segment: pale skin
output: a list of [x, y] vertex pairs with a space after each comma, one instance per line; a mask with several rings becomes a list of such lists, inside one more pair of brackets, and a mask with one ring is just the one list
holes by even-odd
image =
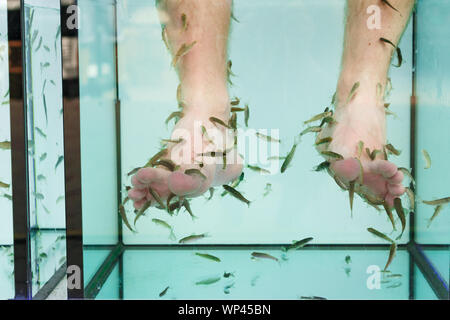
[[[380, 0], [348, 0], [346, 31], [341, 73], [338, 82], [336, 96], [335, 124], [326, 126], [317, 138], [332, 137], [332, 143], [320, 146], [319, 151], [328, 150], [341, 154], [345, 160], [331, 162], [331, 171], [346, 184], [358, 178], [360, 170], [358, 162], [354, 159], [357, 155], [358, 142], [363, 140], [365, 148], [382, 150], [386, 142], [386, 123], [383, 97], [378, 97], [376, 87], [379, 82], [384, 92], [393, 50], [392, 47], [379, 41], [380, 36], [386, 38], [397, 44], [408, 21], [414, 0], [393, 0], [389, 1], [401, 14], [382, 4]], [[196, 134], [202, 135], [200, 127], [195, 127], [195, 121], [202, 121], [208, 131], [217, 128], [208, 120], [212, 115], [228, 123], [230, 115], [230, 99], [227, 88], [227, 47], [231, 10], [231, 0], [205, 0], [201, 1], [187, 0], [166, 0], [159, 3], [160, 21], [166, 25], [166, 37], [173, 56], [183, 44], [196, 43], [190, 52], [180, 59], [176, 67], [181, 84], [182, 98], [185, 106], [183, 110], [184, 115], [176, 125], [172, 134], [172, 139], [180, 138], [191, 139]], [[212, 187], [228, 183], [238, 177], [242, 170], [242, 160], [235, 150], [231, 151], [229, 158], [234, 160], [234, 164], [228, 164], [224, 170], [221, 164], [205, 165], [201, 170], [206, 179], [196, 176], [190, 176], [183, 173], [185, 169], [198, 168], [199, 159], [190, 144], [181, 145], [169, 144], [170, 158], [180, 165], [180, 169], [172, 173], [163, 167], [141, 169], [132, 178], [133, 188], [127, 193], [137, 209], [141, 208], [148, 200], [154, 200], [147, 190], [150, 185], [164, 201], [171, 193], [181, 196], [197, 197]], [[360, 159], [364, 169], [364, 185], [358, 190], [384, 201], [392, 207], [394, 198], [403, 194], [405, 190], [401, 184], [403, 176], [394, 163], [384, 160], [382, 153], [373, 161], [363, 152]], [[368, 30], [366, 8], [374, 4], [381, 8], [382, 25], [380, 30]], [[191, 163], [180, 163], [172, 153], [174, 147], [181, 148], [185, 154], [190, 154]], [[345, 103], [351, 89], [355, 82], [360, 82], [360, 86], [355, 96], [348, 104]], [[212, 151], [218, 148], [204, 142], [203, 152]], [[187, 28], [183, 28], [182, 14], [186, 14]], [[176, 129], [186, 129], [179, 133]]]
[[[183, 44], [196, 43], [190, 51], [179, 59], [176, 68], [180, 81], [183, 105], [183, 116], [174, 127], [171, 138], [175, 140], [179, 138], [190, 141], [202, 136], [201, 126], [195, 124], [200, 121], [207, 130], [209, 136], [220, 135], [225, 135], [225, 127], [213, 123], [208, 119], [213, 116], [227, 123], [230, 117], [230, 99], [227, 87], [227, 45], [232, 5], [231, 0], [204, 0], [200, 1], [188, 0], [164, 0], [157, 4], [161, 23], [166, 26], [166, 39], [173, 57]], [[148, 189], [149, 185], [165, 201], [170, 194], [186, 197], [195, 197], [201, 195], [211, 187], [227, 184], [238, 177], [242, 170], [242, 159], [237, 153], [237, 149], [233, 148], [227, 155], [227, 164], [224, 170], [221, 160], [218, 164], [210, 163], [216, 159], [205, 159], [197, 154], [202, 153], [228, 149], [228, 147], [213, 145], [208, 142], [209, 138], [204, 136], [199, 149], [194, 150], [194, 143], [169, 143], [168, 147], [170, 159], [181, 167], [177, 170], [172, 172], [163, 167], [140, 169], [132, 178], [133, 188], [127, 193], [134, 202], [134, 208], [139, 209], [149, 200], [156, 204]], [[196, 175], [188, 175], [184, 173], [186, 169], [198, 168], [206, 178]], [[187, 24], [183, 25], [182, 14], [186, 15]], [[183, 156], [189, 155], [183, 162], [180, 157], [180, 151]], [[202, 167], [198, 164], [202, 162], [209, 162]]]
[[[406, 26], [414, 4], [414, 0], [392, 0], [388, 2], [400, 12], [399, 13], [378, 0], [347, 0], [347, 19], [345, 33], [344, 50], [342, 58], [342, 68], [338, 82], [336, 96], [335, 124], [330, 124], [318, 135], [318, 139], [326, 137], [332, 137], [332, 142], [328, 145], [322, 145], [318, 147], [319, 151], [328, 150], [341, 154], [345, 160], [332, 161], [331, 170], [336, 175], [346, 184], [360, 177], [360, 167], [357, 161], [359, 140], [364, 142], [364, 148], [383, 150], [383, 146], [386, 142], [386, 119], [383, 95], [377, 95], [377, 83], [381, 84], [383, 94], [386, 86], [388, 73], [394, 48], [388, 44], [380, 42], [380, 37], [388, 39], [397, 45]], [[403, 175], [394, 163], [384, 160], [383, 153], [378, 154], [373, 162], [364, 150], [360, 159], [363, 167], [363, 186], [358, 190], [392, 206], [395, 198], [400, 196], [406, 191], [402, 185]], [[367, 26], [368, 15], [366, 11], [369, 6], [375, 4], [381, 8], [381, 29], [370, 30]], [[360, 86], [352, 100], [347, 105], [347, 100], [352, 87], [356, 82], [360, 82]], [[397, 63], [394, 53], [393, 63]]]

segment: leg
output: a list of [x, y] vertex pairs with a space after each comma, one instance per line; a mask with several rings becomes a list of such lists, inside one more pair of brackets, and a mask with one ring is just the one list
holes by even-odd
[[[132, 179], [133, 187], [129, 192], [129, 196], [134, 202], [135, 208], [139, 209], [149, 200], [156, 204], [148, 189], [149, 186], [164, 200], [172, 194], [185, 197], [195, 197], [207, 191], [210, 187], [228, 183], [238, 177], [243, 168], [235, 147], [227, 155], [227, 163], [224, 169], [222, 158], [210, 158], [206, 159], [198, 154], [214, 151], [221, 151], [231, 147], [224, 147], [223, 141], [230, 141], [230, 133], [223, 126], [210, 122], [209, 117], [220, 118], [224, 123], [228, 123], [230, 116], [230, 102], [227, 89], [227, 42], [231, 12], [231, 0], [220, 1], [212, 0], [160, 0], [158, 6], [165, 41], [174, 58], [173, 62], [180, 80], [179, 92], [181, 117], [174, 127], [170, 140], [179, 142], [168, 142], [167, 153], [164, 158], [172, 160], [179, 167], [172, 172], [163, 166], [151, 167], [140, 169]], [[195, 43], [185, 55], [176, 58], [179, 48]], [[198, 169], [203, 175], [188, 175], [184, 173], [186, 169]]]
[[[385, 38], [397, 45], [408, 21], [414, 2], [413, 0], [392, 0], [388, 2], [400, 12], [398, 12], [380, 1], [368, 0], [348, 0], [347, 17], [344, 48], [342, 60], [342, 68], [338, 82], [336, 94], [336, 109], [334, 115], [335, 122], [330, 124], [320, 133], [318, 138], [332, 137], [332, 141], [328, 146], [322, 145], [318, 146], [319, 151], [329, 150], [341, 154], [345, 160], [331, 162], [331, 172], [347, 184], [360, 176], [360, 167], [357, 161], [359, 140], [364, 142], [364, 148], [360, 159], [363, 167], [363, 184], [356, 190], [376, 197], [380, 201], [384, 200], [392, 207], [394, 198], [403, 194], [405, 190], [401, 184], [403, 175], [394, 164], [384, 159], [384, 155], [381, 151], [372, 162], [367, 154], [365, 148], [382, 151], [386, 141], [386, 129], [385, 110], [383, 96], [380, 92], [384, 92], [387, 84], [387, 76], [394, 47], [379, 40]], [[368, 29], [367, 20], [369, 16], [366, 12], [367, 8], [374, 3], [381, 8], [381, 29]], [[358, 81], [360, 84], [354, 96], [348, 101], [352, 88]]]

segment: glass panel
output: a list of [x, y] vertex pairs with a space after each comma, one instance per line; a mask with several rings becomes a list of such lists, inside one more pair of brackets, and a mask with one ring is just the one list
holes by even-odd
[[33, 296], [44, 285], [65, 261], [65, 247], [64, 156], [63, 133], [62, 99], [61, 40], [60, 13], [58, 0], [47, 1], [25, 0], [25, 71], [26, 78], [28, 134], [30, 150], [28, 154], [29, 168], [30, 223], [31, 231], [31, 248], [33, 283]]
[[[9, 76], [10, 70], [9, 65], [9, 56], [8, 51], [15, 55], [20, 54], [20, 50], [15, 50], [13, 47], [17, 48], [17, 42], [8, 44], [8, 14], [12, 20], [13, 16], [18, 20], [20, 11], [16, 10], [8, 12], [6, 0], [0, 0], [0, 145], [0, 215], [1, 219], [0, 228], [0, 299], [9, 299], [14, 297], [14, 257], [13, 242], [12, 199], [11, 156], [10, 143], [11, 139], [10, 126], [10, 99], [12, 100], [16, 97], [10, 97], [9, 92]], [[22, 61], [19, 57], [18, 62]], [[13, 65], [13, 60], [10, 64]]]

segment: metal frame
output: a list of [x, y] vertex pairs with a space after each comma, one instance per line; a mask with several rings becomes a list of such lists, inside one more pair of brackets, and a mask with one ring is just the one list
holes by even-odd
[[[81, 283], [84, 283], [83, 264], [83, 249], [108, 248], [112, 251], [104, 261], [86, 287], [72, 289], [68, 287], [68, 299], [95, 298], [117, 263], [119, 264], [120, 283], [119, 296], [123, 299], [123, 270], [122, 259], [124, 250], [171, 249], [189, 249], [193, 246], [167, 245], [125, 245], [122, 240], [122, 223], [119, 217], [118, 231], [119, 241], [115, 246], [83, 246], [81, 187], [80, 130], [80, 109], [79, 86], [76, 80], [76, 96], [71, 95], [67, 87], [69, 83], [63, 79], [64, 140], [65, 162], [66, 216], [67, 266], [74, 265], [79, 266], [81, 273]], [[27, 147], [26, 106], [25, 78], [22, 73], [22, 86], [18, 88], [11, 87], [12, 95], [17, 93], [20, 98], [13, 103], [11, 98], [11, 125], [13, 186], [15, 273], [16, 299], [31, 299], [30, 236], [28, 204], [28, 174], [22, 174], [28, 172]], [[431, 248], [450, 249], [449, 245], [435, 245], [419, 246], [415, 241], [414, 225], [415, 227], [414, 215], [410, 215], [410, 240], [408, 244], [398, 246], [402, 250], [407, 250], [410, 256], [409, 267], [409, 281], [410, 299], [414, 298], [414, 268], [416, 264], [439, 299], [448, 299], [448, 284], [439, 274], [423, 252], [422, 248]], [[118, 180], [121, 176], [120, 155], [120, 106], [118, 82], [117, 45], [117, 12], [115, 6], [116, 38], [115, 48], [116, 58], [116, 116], [117, 167]], [[304, 250], [313, 250], [322, 249], [326, 250], [341, 249], [356, 250], [360, 249], [369, 250], [386, 249], [386, 245], [354, 244], [324, 244], [306, 246]], [[411, 165], [415, 174], [415, 142], [416, 74], [413, 70], [411, 105]], [[278, 248], [282, 245], [258, 245], [195, 245], [196, 248], [255, 248]], [[62, 22], [62, 37], [69, 36], [75, 38], [78, 45], [78, 30], [66, 30]], [[21, 0], [21, 40], [24, 39], [24, 0]], [[417, 27], [417, 15], [413, 13], [412, 21], [414, 33]], [[119, 183], [117, 192], [120, 201], [122, 196], [121, 183]], [[60, 0], [61, 9], [67, 7], [67, 1]], [[61, 10], [61, 21], [65, 21], [65, 12]], [[58, 272], [59, 277], [63, 273], [64, 265]], [[415, 51], [416, 39], [413, 39], [413, 51]], [[413, 66], [417, 59], [413, 53]], [[62, 47], [62, 57], [67, 49]], [[46, 285], [41, 294], [50, 287]], [[73, 4], [77, 5], [77, 0], [72, 0]], [[25, 63], [24, 56], [21, 64]]]

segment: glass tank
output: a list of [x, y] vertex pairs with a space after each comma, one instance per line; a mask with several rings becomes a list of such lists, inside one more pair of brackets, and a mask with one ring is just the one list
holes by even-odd
[[[446, 168], [450, 154], [448, 123], [450, 119], [448, 61], [450, 50], [448, 20], [450, 4], [440, 0], [417, 0], [408, 20], [410, 8], [388, 5], [381, 1], [379, 6], [351, 8], [346, 0], [232, 0], [193, 8], [173, 5], [174, 1], [120, 0], [96, 0], [60, 1], [24, 0], [20, 11], [23, 22], [23, 67], [27, 165], [27, 182], [29, 246], [28, 268], [32, 281], [30, 298], [43, 298], [67, 272], [67, 298], [118, 299], [449, 299], [450, 261], [450, 174]], [[386, 142], [378, 152], [367, 140], [357, 136], [355, 156], [341, 156], [338, 134], [328, 137], [323, 134], [349, 120], [342, 108], [362, 99], [369, 76], [363, 74], [349, 80], [345, 97], [337, 92], [344, 68], [360, 62], [345, 59], [345, 55], [368, 60], [370, 56], [357, 57], [358, 47], [352, 47], [351, 13], [356, 11], [371, 33], [381, 34], [372, 45], [393, 53], [385, 83], [374, 83], [371, 93], [386, 117]], [[0, 273], [0, 298], [13, 298], [13, 222], [19, 221], [9, 197], [11, 152], [0, 149], [0, 207], [6, 223], [0, 224]], [[188, 166], [176, 160], [173, 149], [188, 142], [173, 129], [183, 129], [202, 118], [201, 139], [217, 147], [187, 154], [196, 160]], [[0, 141], [9, 140], [8, 95], [8, 66], [6, 54], [1, 66], [0, 100], [6, 102], [0, 109]], [[382, 180], [387, 192], [399, 195], [380, 200], [366, 192], [376, 172], [381, 177], [392, 162], [403, 186]], [[381, 24], [403, 19], [397, 35], [383, 35], [376, 26], [377, 14], [381, 14]], [[336, 174], [339, 160], [357, 163], [356, 175], [347, 181]], [[230, 132], [231, 147], [218, 148], [211, 132]], [[210, 105], [225, 94], [226, 113], [212, 113]], [[218, 76], [208, 68], [217, 60], [224, 61]], [[0, 19], [0, 60], [2, 45], [7, 23]], [[0, 15], [6, 14], [6, 0], [0, 0]], [[217, 18], [210, 29], [207, 25], [209, 15]], [[208, 159], [218, 160], [216, 167], [207, 163]], [[347, 125], [356, 132], [359, 124]], [[365, 119], [377, 116], [367, 111]], [[185, 185], [199, 183], [195, 190]]]

